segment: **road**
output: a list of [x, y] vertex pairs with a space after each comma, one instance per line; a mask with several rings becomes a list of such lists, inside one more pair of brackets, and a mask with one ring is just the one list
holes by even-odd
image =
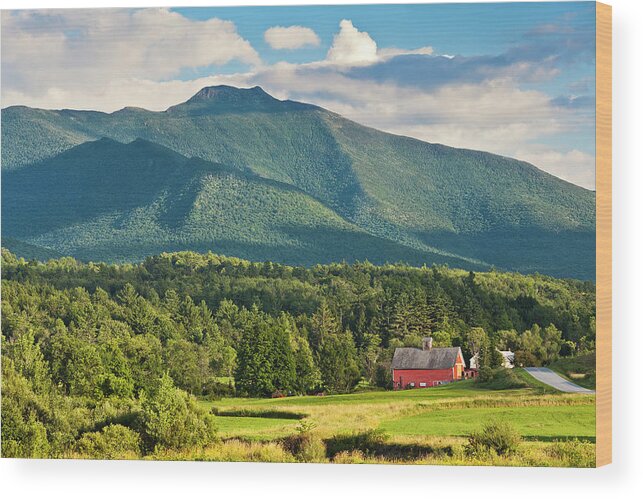
[[595, 391], [584, 388], [565, 379], [550, 369], [541, 367], [531, 367], [527, 368], [524, 368], [529, 374], [538, 380], [562, 392], [577, 393], [595, 393]]

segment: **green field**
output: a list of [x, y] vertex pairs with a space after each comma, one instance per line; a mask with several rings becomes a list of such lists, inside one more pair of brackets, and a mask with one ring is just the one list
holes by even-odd
[[383, 422], [381, 428], [389, 433], [397, 435], [433, 435], [464, 436], [478, 429], [481, 421], [501, 420], [510, 421], [518, 430], [522, 436], [544, 441], [559, 438], [576, 438], [590, 440], [595, 440], [595, 407], [591, 404], [582, 405], [542, 407], [533, 406], [506, 408], [474, 408], [437, 410]]
[[222, 436], [227, 437], [247, 437], [249, 434], [258, 439], [269, 440], [277, 436], [284, 436], [293, 432], [297, 422], [291, 419], [266, 418], [258, 417], [246, 417], [222, 416], [216, 418], [217, 427]]
[[[289, 436], [296, 436], [302, 424], [312, 425], [312, 433], [328, 446], [337, 440], [375, 430], [385, 437], [385, 442], [377, 452], [366, 454], [358, 449], [327, 458], [337, 462], [403, 462], [437, 464], [489, 464], [521, 466], [592, 466], [594, 458], [595, 424], [595, 397], [591, 395], [544, 392], [537, 383], [525, 389], [497, 391], [480, 389], [470, 380], [441, 387], [401, 391], [369, 391], [344, 395], [290, 397], [275, 399], [224, 398], [220, 400], [199, 402], [207, 409], [236, 415], [216, 417], [222, 443], [211, 451], [217, 459], [226, 459], [226, 452], [233, 452], [241, 460], [251, 460], [259, 452], [264, 452], [261, 458], [276, 461], [292, 458], [291, 454], [282, 454], [282, 442]], [[519, 453], [510, 457], [493, 457], [479, 462], [466, 453], [466, 436], [492, 421], [509, 421], [523, 438]], [[424, 454], [401, 459], [400, 455], [407, 448]], [[289, 413], [303, 417], [301, 421], [277, 416]], [[208, 451], [200, 459], [209, 459]]]
[[[367, 391], [347, 394], [320, 396], [300, 396], [274, 399], [266, 398], [226, 398], [207, 404], [217, 407], [258, 407], [265, 408], [269, 407], [300, 406], [372, 404], [386, 404], [394, 402], [404, 402], [413, 401], [418, 402], [469, 397], [473, 394], [480, 395], [492, 393], [491, 391], [477, 388], [472, 381], [468, 380], [453, 384], [427, 389], [421, 389], [401, 391]], [[524, 392], [520, 390], [510, 390], [502, 393], [515, 394]]]

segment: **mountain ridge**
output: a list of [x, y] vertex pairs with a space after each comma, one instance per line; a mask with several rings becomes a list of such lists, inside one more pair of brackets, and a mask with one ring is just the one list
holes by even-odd
[[[89, 111], [50, 111], [14, 106], [3, 110], [2, 155], [4, 172], [28, 169], [82, 143], [107, 137], [125, 144], [140, 139], [156, 144], [187, 158], [195, 158], [294, 187], [334, 212], [347, 223], [381, 240], [388, 240], [421, 254], [457, 255], [456, 261], [481, 262], [503, 269], [593, 278], [595, 249], [590, 243], [595, 231], [595, 193], [546, 173], [529, 163], [485, 152], [456, 148], [383, 132], [356, 123], [317, 106], [274, 98], [259, 87], [244, 89], [226, 86], [205, 87], [188, 100], [159, 112], [126, 108], [108, 114]], [[355, 258], [348, 250], [345, 259]]]

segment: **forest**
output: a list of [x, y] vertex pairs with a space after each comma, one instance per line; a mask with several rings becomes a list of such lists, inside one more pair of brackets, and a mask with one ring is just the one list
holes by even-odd
[[135, 457], [169, 449], [202, 447], [217, 438], [214, 417], [196, 401], [232, 397], [277, 397], [321, 393], [330, 394], [390, 387], [390, 362], [396, 346], [420, 346], [422, 336], [431, 335], [436, 346], [461, 346], [466, 359], [480, 351], [482, 366], [495, 367], [495, 348], [513, 350], [520, 365], [544, 365], [595, 350], [595, 286], [593, 282], [493, 271], [476, 273], [439, 266], [416, 268], [401, 264], [376, 266], [368, 262], [297, 267], [191, 252], [165, 253], [136, 264], [83, 263], [68, 257], [41, 262], [24, 260], [2, 249], [2, 455], [8, 457]]

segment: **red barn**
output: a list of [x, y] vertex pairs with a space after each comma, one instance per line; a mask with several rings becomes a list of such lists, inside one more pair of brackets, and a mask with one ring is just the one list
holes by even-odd
[[423, 338], [423, 348], [396, 348], [392, 363], [394, 389], [417, 388], [430, 387], [452, 382], [463, 378], [465, 366], [462, 352], [460, 347], [432, 348], [432, 338]]

